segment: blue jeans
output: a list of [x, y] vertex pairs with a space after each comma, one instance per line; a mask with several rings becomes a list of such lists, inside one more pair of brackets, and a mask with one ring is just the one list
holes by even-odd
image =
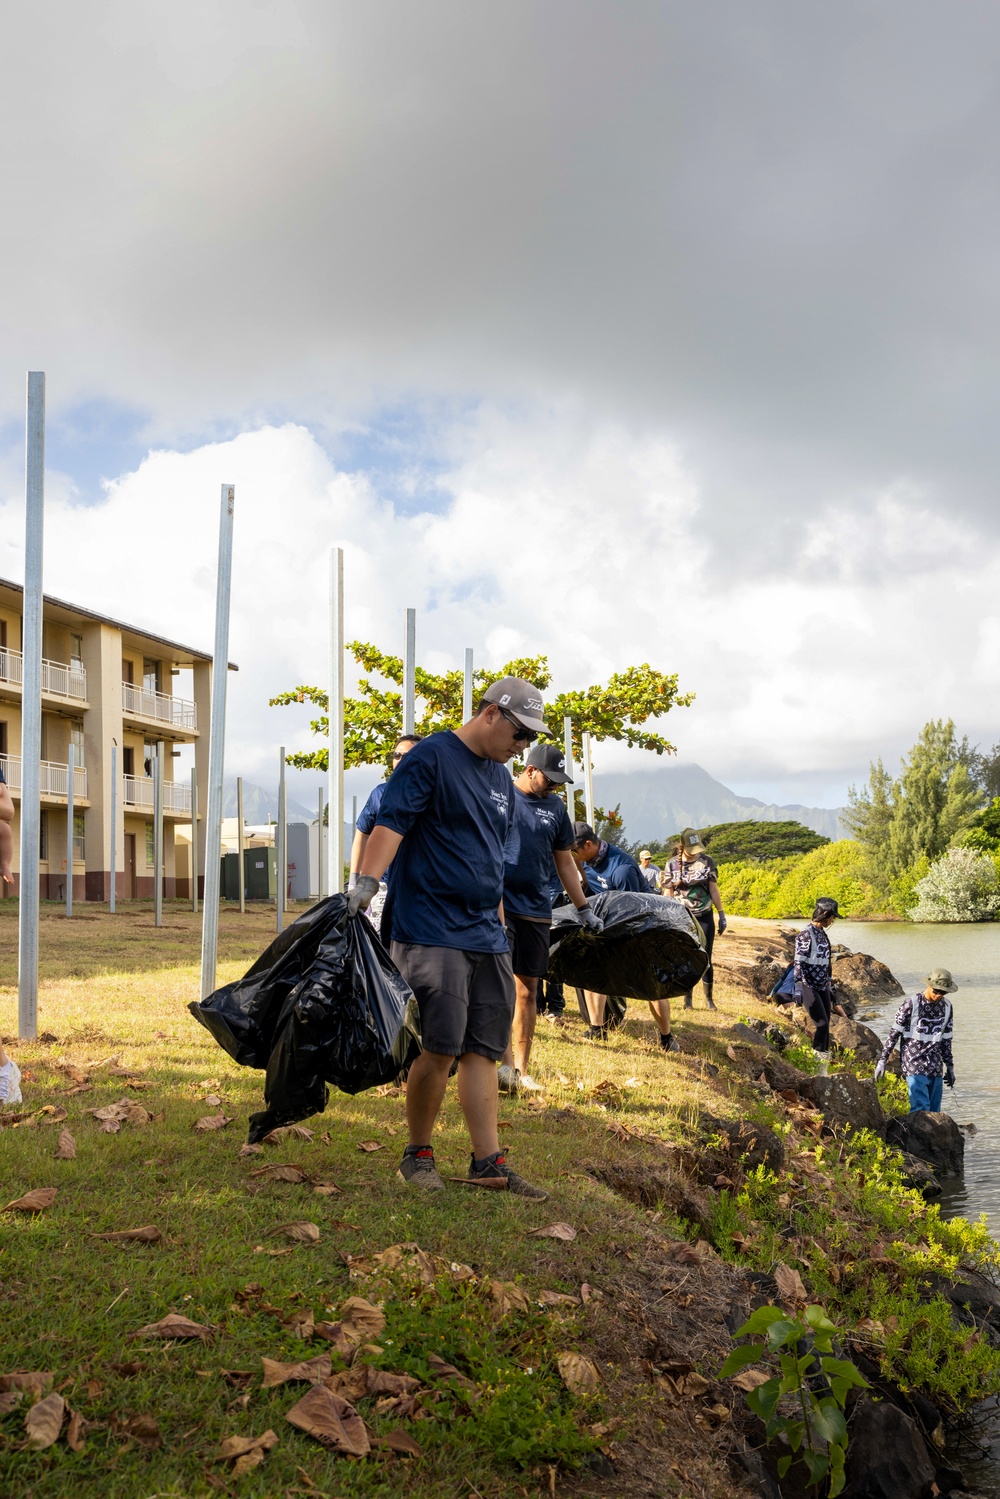
[[908, 1075], [906, 1079], [909, 1095], [911, 1113], [921, 1111], [940, 1111], [943, 1089], [943, 1078], [923, 1075]]

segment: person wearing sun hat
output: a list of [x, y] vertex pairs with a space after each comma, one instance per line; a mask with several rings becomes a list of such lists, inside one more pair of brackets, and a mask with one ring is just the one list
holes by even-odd
[[644, 879], [652, 892], [657, 893], [659, 888], [660, 871], [656, 865], [651, 862], [651, 852], [647, 849], [642, 849], [639, 856], [639, 867]]
[[951, 1089], [955, 1084], [955, 1075], [952, 1049], [953, 1029], [953, 1006], [946, 996], [957, 992], [958, 987], [948, 969], [938, 968], [928, 974], [924, 991], [908, 997], [901, 1004], [874, 1071], [876, 1082], [882, 1077], [894, 1047], [899, 1043], [901, 1066], [907, 1083], [911, 1112], [940, 1111], [944, 1082]]
[[[717, 868], [715, 862], [708, 854], [700, 833], [689, 826], [679, 836], [674, 857], [670, 859], [664, 871], [663, 889], [665, 894], [678, 900], [686, 906], [700, 926], [704, 935], [708, 960], [702, 979], [707, 1007], [714, 1010], [714, 970], [712, 964], [712, 953], [716, 930], [714, 912], [718, 912], [718, 934], [724, 933], [727, 925], [717, 881]], [[684, 995], [684, 1008], [693, 1008], [693, 990]]]

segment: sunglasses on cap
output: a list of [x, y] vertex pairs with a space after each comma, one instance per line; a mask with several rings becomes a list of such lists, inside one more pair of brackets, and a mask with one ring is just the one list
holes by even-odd
[[537, 738], [537, 734], [533, 731], [526, 729], [519, 721], [503, 708], [499, 707], [500, 714], [514, 729], [514, 738], [515, 742], [531, 743]]

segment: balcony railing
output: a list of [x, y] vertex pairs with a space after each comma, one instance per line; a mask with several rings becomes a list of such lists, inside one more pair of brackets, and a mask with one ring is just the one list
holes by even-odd
[[196, 706], [194, 702], [138, 687], [128, 682], [122, 682], [122, 711], [129, 716], [150, 719], [180, 728], [193, 730], [197, 728]]
[[[42, 692], [48, 694], [83, 701], [87, 699], [87, 677], [85, 668], [79, 663], [65, 664], [42, 659]], [[0, 646], [0, 681], [20, 686], [23, 681], [23, 659], [22, 652]]]
[[[154, 809], [154, 783], [152, 778], [124, 775], [123, 805], [126, 809], [152, 813]], [[165, 813], [191, 815], [191, 787], [183, 783], [163, 781], [163, 808]]]
[[[64, 763], [42, 761], [40, 765], [40, 795], [45, 796], [56, 796], [65, 799], [68, 794], [68, 765]], [[0, 769], [12, 795], [20, 796], [22, 785], [22, 761], [21, 756], [0, 756]], [[74, 766], [74, 799], [87, 799], [87, 771], [85, 767]]]

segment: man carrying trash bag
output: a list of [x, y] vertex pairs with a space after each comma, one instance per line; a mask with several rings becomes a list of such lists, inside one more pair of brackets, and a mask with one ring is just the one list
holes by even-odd
[[409, 1140], [398, 1173], [410, 1186], [438, 1191], [446, 1185], [436, 1170], [431, 1139], [454, 1059], [458, 1057], [458, 1093], [473, 1145], [468, 1183], [544, 1201], [548, 1194], [512, 1171], [498, 1145], [498, 1065], [509, 1042], [515, 999], [511, 956], [502, 920], [504, 850], [514, 813], [514, 787], [504, 764], [546, 730], [542, 695], [530, 682], [507, 676], [487, 689], [474, 716], [457, 730], [432, 734], [408, 753], [389, 780], [347, 908], [353, 918], [372, 902], [385, 869], [394, 859], [391, 957], [415, 994], [420, 1012], [423, 1050], [408, 1072], [406, 1099]]

